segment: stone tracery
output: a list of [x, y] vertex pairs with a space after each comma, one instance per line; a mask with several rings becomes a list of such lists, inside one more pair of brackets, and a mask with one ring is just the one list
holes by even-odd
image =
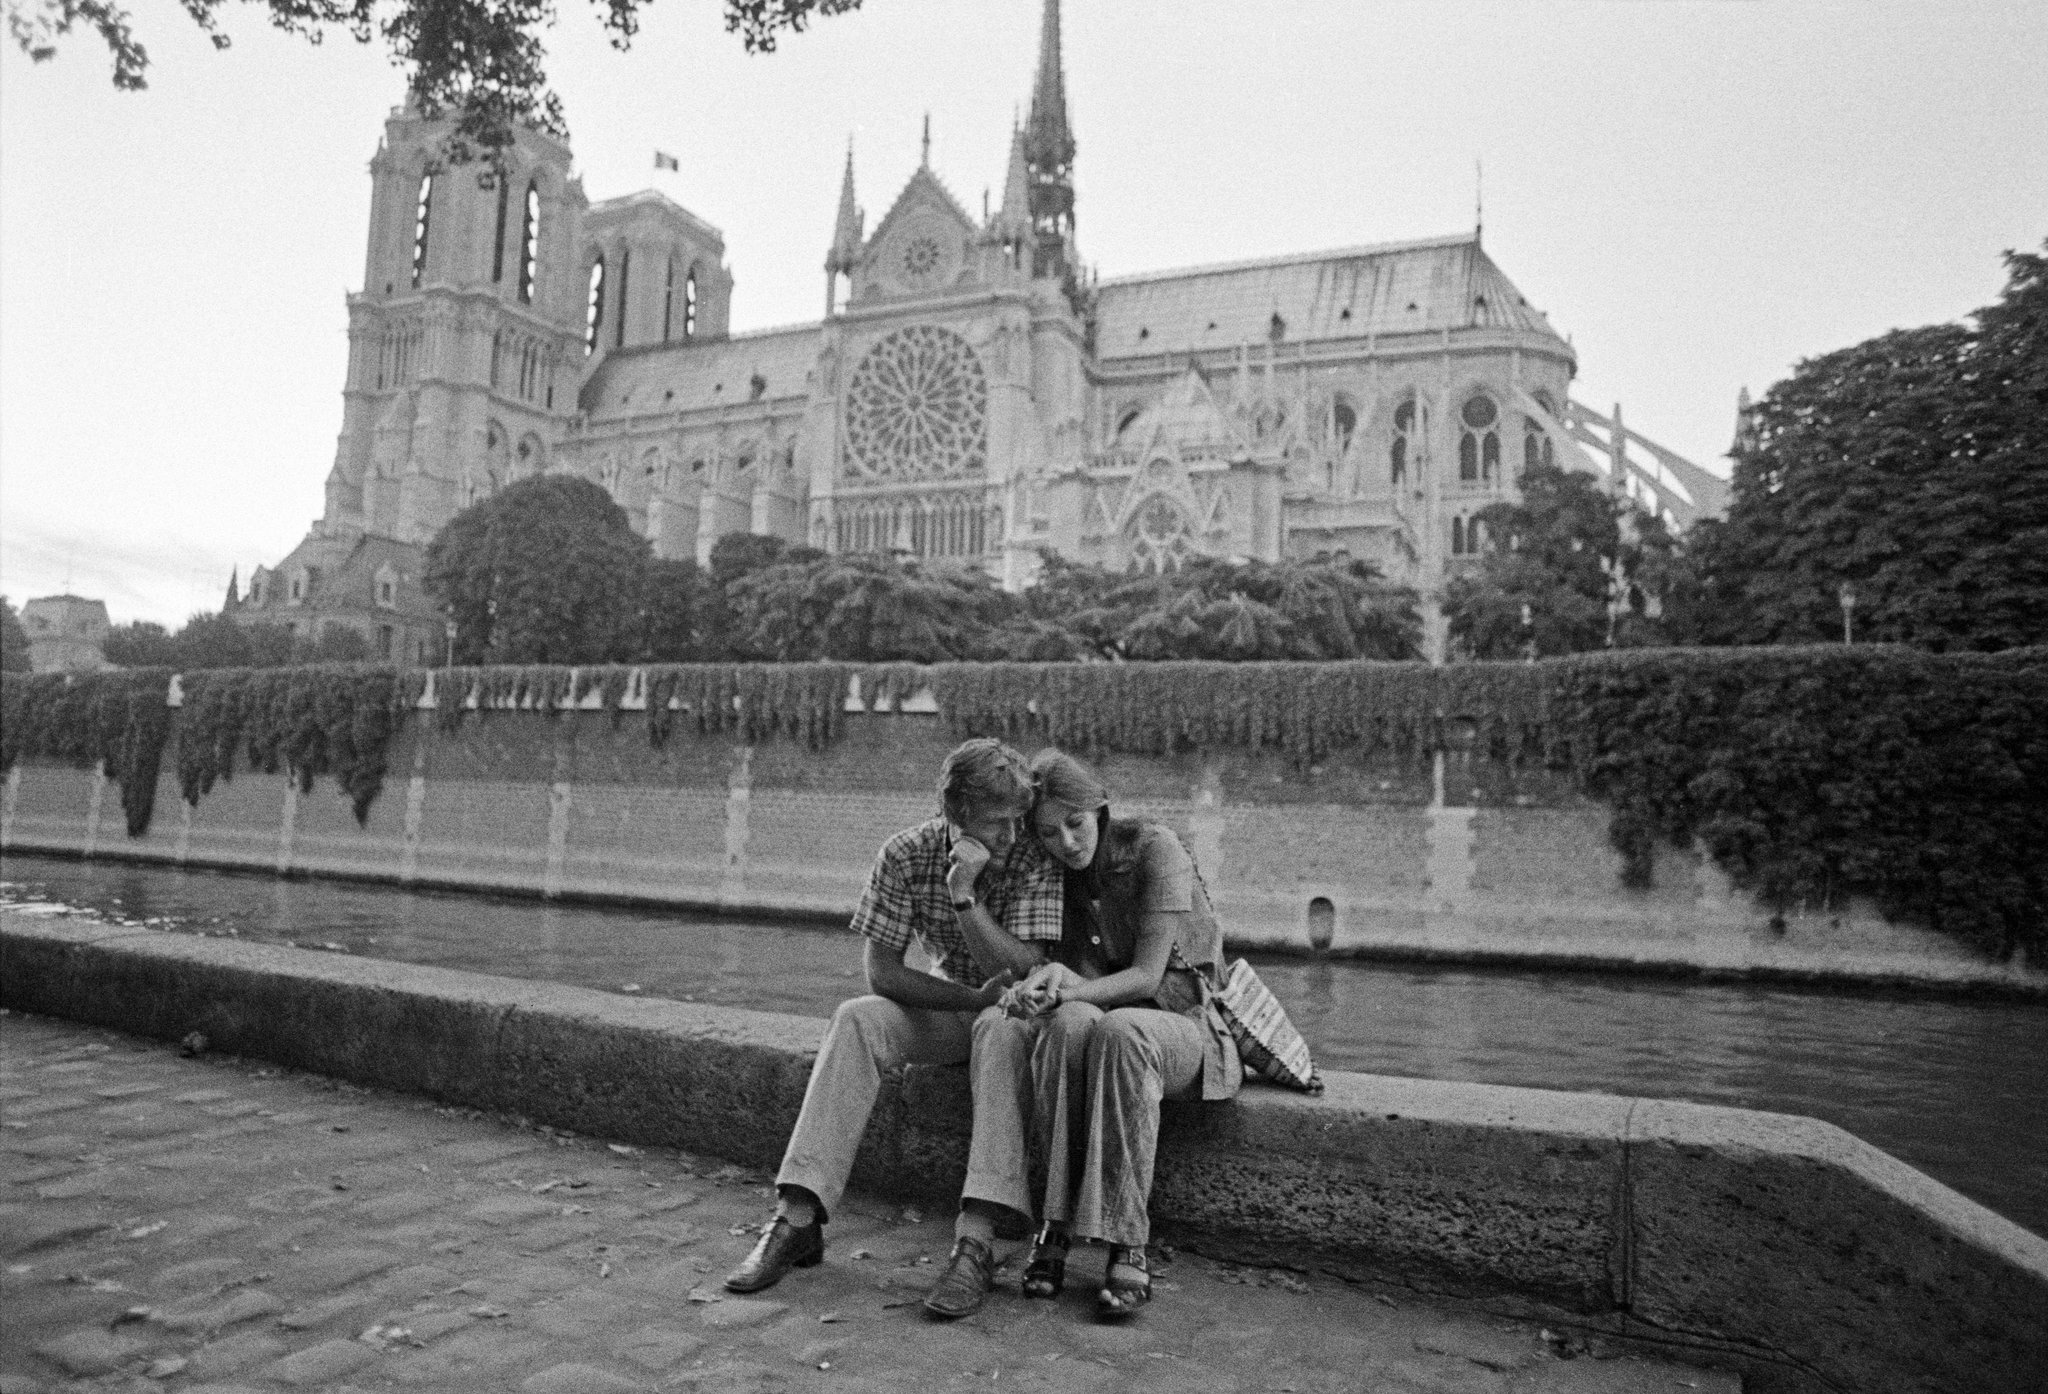
[[855, 369], [847, 392], [846, 419], [850, 474], [894, 478], [944, 477], [983, 469], [987, 453], [987, 382], [974, 350], [959, 335], [937, 326], [921, 325], [898, 330], [874, 344]]

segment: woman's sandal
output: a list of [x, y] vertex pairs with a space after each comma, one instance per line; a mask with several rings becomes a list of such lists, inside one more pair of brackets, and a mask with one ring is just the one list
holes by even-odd
[[[1132, 1315], [1150, 1301], [1152, 1290], [1152, 1279], [1143, 1246], [1111, 1245], [1103, 1286], [1097, 1295], [1096, 1310], [1098, 1318], [1117, 1319]], [[1139, 1276], [1136, 1280], [1128, 1276], [1133, 1271]], [[1118, 1269], [1126, 1271], [1124, 1276], [1119, 1276]]]
[[1066, 1260], [1071, 1242], [1069, 1233], [1047, 1224], [1042, 1226], [1034, 1241], [1032, 1250], [1021, 1280], [1021, 1289], [1025, 1297], [1046, 1299], [1056, 1298], [1063, 1290]]

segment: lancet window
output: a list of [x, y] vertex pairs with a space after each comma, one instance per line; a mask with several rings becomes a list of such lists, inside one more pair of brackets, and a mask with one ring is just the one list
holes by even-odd
[[1409, 467], [1414, 458], [1417, 435], [1418, 405], [1414, 398], [1408, 398], [1400, 403], [1393, 414], [1393, 435], [1389, 447], [1390, 482], [1398, 488], [1406, 483]]
[[667, 261], [663, 298], [662, 340], [665, 344], [671, 339], [672, 319], [677, 287], [677, 259], [672, 252]]
[[693, 265], [685, 277], [683, 292], [683, 336], [685, 340], [694, 339], [697, 323], [698, 291], [696, 270]]
[[1476, 394], [1467, 400], [1461, 411], [1462, 427], [1459, 451], [1459, 477], [1461, 482], [1492, 482], [1498, 477], [1500, 456], [1499, 412], [1491, 398], [1481, 394]]
[[519, 298], [522, 303], [531, 303], [534, 298], [537, 273], [539, 219], [539, 196], [536, 182], [530, 181], [525, 196], [521, 240]]
[[599, 254], [592, 265], [589, 282], [586, 325], [586, 353], [594, 352], [604, 320], [604, 307], [606, 287], [606, 269], [604, 256]]
[[618, 288], [616, 299], [615, 347], [624, 348], [627, 315], [630, 262], [630, 249], [622, 249], [619, 257]]
[[497, 285], [503, 281], [504, 245], [509, 209], [509, 182], [501, 172], [496, 176], [497, 190], [495, 229], [492, 252], [492, 282]]
[[418, 192], [411, 269], [411, 285], [416, 288], [420, 287], [425, 269], [428, 250], [434, 177], [430, 172], [422, 176]]
[[1554, 447], [1549, 433], [1532, 417], [1525, 417], [1524, 468], [1531, 469], [1541, 466], [1548, 467], [1554, 465]]

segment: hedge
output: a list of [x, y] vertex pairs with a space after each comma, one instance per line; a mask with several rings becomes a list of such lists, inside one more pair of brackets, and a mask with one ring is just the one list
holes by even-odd
[[[1246, 663], [850, 665], [826, 664], [408, 670], [350, 666], [187, 673], [176, 760], [183, 795], [196, 803], [237, 761], [310, 781], [331, 772], [363, 816], [381, 786], [387, 742], [434, 683], [437, 718], [450, 727], [504, 708], [596, 707], [622, 722], [638, 710], [655, 747], [682, 729], [747, 742], [792, 738], [820, 748], [837, 738], [850, 683], [888, 703], [928, 689], [953, 732], [1135, 755], [1227, 747], [1274, 751], [1303, 766], [1339, 750], [1419, 762], [1446, 748], [1470, 748], [1483, 758], [1560, 770], [1611, 808], [1610, 835], [1630, 884], [1648, 884], [1656, 842], [1700, 843], [1738, 884], [1779, 910], [1867, 896], [1891, 919], [1934, 927], [2002, 957], [2048, 949], [2048, 649], [1941, 655], [1890, 645], [1620, 651], [1525, 663]], [[35, 756], [104, 766], [121, 784], [131, 834], [146, 830], [167, 723], [164, 672], [5, 677], [4, 762]]]

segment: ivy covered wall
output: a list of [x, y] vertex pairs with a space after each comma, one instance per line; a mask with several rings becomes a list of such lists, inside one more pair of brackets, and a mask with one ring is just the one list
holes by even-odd
[[[348, 666], [185, 674], [175, 721], [164, 703], [172, 678], [158, 670], [5, 678], [0, 749], [8, 766], [26, 758], [100, 765], [119, 783], [130, 834], [146, 831], [166, 751], [185, 798], [198, 802], [239, 767], [291, 773], [303, 789], [332, 776], [363, 818], [383, 787], [397, 735], [426, 720], [450, 756], [532, 769], [537, 753], [492, 752], [510, 710], [608, 723], [639, 728], [669, 778], [723, 784], [733, 746], [753, 746], [754, 777], [782, 787], [871, 787], [884, 769], [922, 788], [945, 744], [969, 734], [999, 734], [1027, 748], [1053, 743], [1096, 757], [1123, 798], [1180, 797], [1207, 772], [1230, 782], [1232, 802], [1420, 803], [1439, 791], [1451, 803], [1527, 804], [1585, 797], [1603, 802], [1626, 884], [1651, 882], [1658, 844], [1701, 845], [1736, 882], [1773, 907], [1820, 907], [1868, 896], [1888, 918], [1938, 929], [1996, 955], [2048, 947], [2048, 650], [1949, 656], [1881, 646], [1637, 651], [1517, 664], [962, 664], [931, 667], [816, 665], [457, 669], [430, 674]], [[850, 741], [846, 707], [852, 693], [879, 707], [935, 702], [939, 723], [886, 737], [869, 721]], [[610, 741], [575, 778], [634, 782], [634, 764]]]

